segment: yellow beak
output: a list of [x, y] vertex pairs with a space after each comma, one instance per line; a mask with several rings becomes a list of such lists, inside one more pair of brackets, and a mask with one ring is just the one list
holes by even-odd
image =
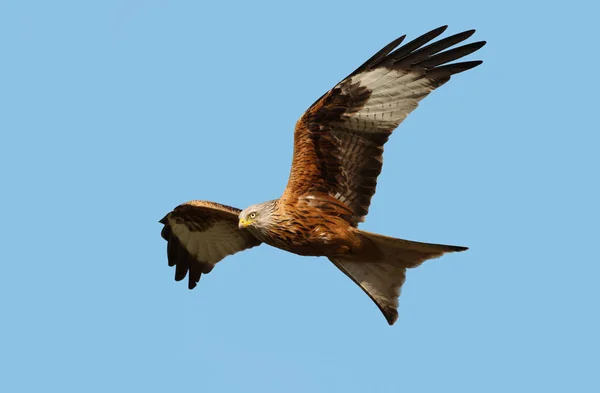
[[242, 229], [246, 227], [250, 224], [250, 222], [245, 220], [246, 219], [240, 219], [239, 222], [238, 226], [241, 230]]

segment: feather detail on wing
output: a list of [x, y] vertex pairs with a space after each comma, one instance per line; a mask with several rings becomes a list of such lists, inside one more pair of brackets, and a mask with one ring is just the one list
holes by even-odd
[[227, 256], [235, 253], [262, 244], [248, 231], [238, 229], [238, 216], [241, 210], [209, 201], [191, 201], [178, 206], [159, 221], [164, 225], [161, 235], [168, 242], [167, 247], [168, 264], [175, 267], [175, 280], [179, 281], [184, 279], [189, 271], [189, 289], [193, 289], [200, 279], [201, 274], [210, 272], [217, 263]]
[[471, 61], [446, 64], [480, 49], [486, 42], [477, 42], [446, 50], [470, 37], [475, 30], [462, 32], [430, 44], [426, 44], [444, 32], [447, 26], [442, 26], [394, 50], [403, 41], [404, 36], [390, 43], [319, 99], [305, 112], [296, 125], [294, 137], [294, 153], [291, 172], [284, 199], [293, 199], [304, 194], [317, 191], [327, 193], [346, 204], [353, 213], [350, 223], [355, 226], [362, 221], [368, 212], [371, 198], [375, 194], [377, 179], [383, 164], [383, 147], [392, 132], [418, 104], [429, 93], [449, 80], [451, 76], [479, 65], [482, 61]]

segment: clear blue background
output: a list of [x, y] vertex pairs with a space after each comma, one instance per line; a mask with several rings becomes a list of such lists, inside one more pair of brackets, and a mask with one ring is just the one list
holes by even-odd
[[[298, 392], [588, 392], [599, 391], [599, 176], [597, 9], [588, 2], [461, 1], [262, 2], [122, 1], [2, 1], [0, 8], [0, 165], [1, 176], [0, 391], [105, 392], [109, 391]], [[288, 178], [294, 122], [312, 102], [389, 41], [406, 32], [410, 38], [447, 23], [448, 34], [477, 27], [475, 40], [486, 39], [489, 44], [470, 58], [484, 60], [484, 65], [457, 77], [422, 102], [386, 145], [385, 165], [368, 219], [362, 228], [391, 236], [469, 246], [470, 251], [431, 261], [410, 272], [400, 300], [400, 319], [390, 328], [368, 297], [325, 259], [299, 257], [264, 246], [227, 258], [192, 291], [174, 281], [157, 220], [178, 204], [191, 199], [207, 199], [240, 207], [280, 196]]]

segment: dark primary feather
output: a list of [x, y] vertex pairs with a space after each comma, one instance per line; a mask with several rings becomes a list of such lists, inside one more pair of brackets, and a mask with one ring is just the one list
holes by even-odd
[[[392, 59], [392, 63], [397, 66], [410, 66], [428, 58], [429, 56], [442, 51], [454, 45], [463, 41], [471, 36], [475, 33], [475, 30], [471, 30], [453, 35], [440, 40], [416, 50], [409, 56], [398, 57], [396, 60]], [[408, 61], [404, 61], [405, 59], [409, 59]]]
[[388, 66], [395, 63], [399, 60], [407, 56], [416, 52], [416, 50], [440, 35], [449, 27], [445, 25], [426, 33], [419, 37], [413, 40], [392, 52], [385, 60], [385, 64], [377, 64], [383, 66]]
[[200, 280], [202, 273], [209, 273], [215, 266], [198, 260], [189, 253], [181, 241], [173, 234], [170, 226], [165, 216], [160, 222], [165, 224], [161, 232], [161, 236], [167, 241], [167, 248], [168, 266], [175, 266], [175, 280], [180, 281], [184, 279], [189, 271], [188, 282], [188, 288], [193, 289]]
[[405, 39], [406, 35], [403, 35], [390, 43], [383, 48], [370, 58], [353, 72], [349, 76], [355, 75], [374, 65], [379, 63], [383, 59], [393, 50]]

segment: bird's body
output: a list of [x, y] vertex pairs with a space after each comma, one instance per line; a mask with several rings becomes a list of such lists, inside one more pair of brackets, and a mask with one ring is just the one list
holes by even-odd
[[276, 208], [273, 213], [270, 228], [288, 228], [284, 231], [269, 231], [268, 227], [265, 234], [262, 229], [250, 226], [248, 228], [258, 239], [269, 245], [303, 256], [317, 256], [340, 255], [359, 249], [360, 241], [353, 233], [349, 224], [343, 217], [349, 216], [349, 212], [339, 201], [326, 195], [305, 195], [297, 198], [293, 201], [277, 199]]
[[404, 36], [390, 43], [314, 103], [297, 122], [294, 134], [294, 154], [288, 184], [280, 198], [251, 206], [243, 210], [207, 201], [192, 201], [179, 206], [161, 220], [164, 225], [162, 235], [168, 242], [167, 248], [169, 265], [176, 266], [175, 278], [180, 281], [189, 273], [189, 289], [195, 287], [202, 274], [210, 272], [216, 263], [228, 255], [264, 243], [302, 256], [325, 256], [365, 291], [378, 306], [391, 325], [397, 320], [398, 298], [407, 268], [414, 268], [426, 260], [438, 257], [448, 252], [463, 251], [465, 247], [423, 243], [388, 237], [359, 230], [357, 225], [365, 219], [383, 164], [383, 147], [394, 130], [426, 95], [449, 80], [451, 76], [479, 65], [480, 60], [446, 64], [478, 50], [486, 42], [478, 42], [446, 50], [471, 36], [475, 30], [459, 33], [425, 46], [445, 30], [445, 26], [434, 30], [398, 48]]

